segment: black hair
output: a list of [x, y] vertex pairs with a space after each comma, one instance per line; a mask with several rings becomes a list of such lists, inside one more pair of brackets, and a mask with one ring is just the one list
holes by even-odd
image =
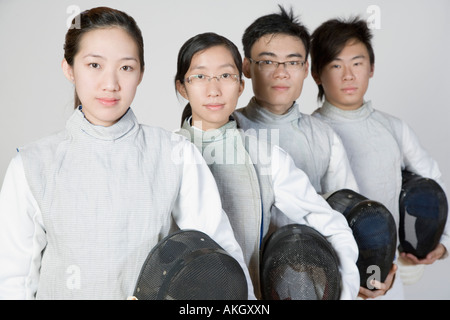
[[[211, 32], [207, 32], [195, 36], [186, 41], [180, 49], [178, 54], [177, 65], [177, 72], [175, 76], [175, 87], [178, 80], [184, 85], [185, 80], [185, 76], [190, 67], [192, 59], [196, 53], [203, 51], [216, 46], [224, 46], [229, 50], [233, 57], [234, 62], [238, 70], [240, 79], [242, 79], [243, 70], [242, 63], [242, 58], [239, 50], [233, 42], [223, 36]], [[192, 115], [192, 110], [189, 102], [184, 109], [182, 115], [181, 124], [190, 116]]]
[[[368, 52], [371, 65], [374, 65], [375, 61], [375, 57], [373, 48], [371, 42], [373, 36], [368, 26], [366, 21], [358, 17], [354, 17], [347, 20], [341, 19], [332, 19], [325, 22], [318, 27], [313, 33], [311, 39], [311, 71], [313, 75], [320, 76], [325, 66], [335, 59], [340, 53], [349, 41], [355, 41], [360, 42], [366, 46]], [[325, 93], [322, 85], [318, 85], [319, 90], [318, 97], [319, 101], [323, 99]]]
[[[90, 31], [102, 28], [119, 27], [123, 28], [133, 38], [137, 45], [141, 71], [144, 71], [144, 47], [142, 34], [135, 20], [127, 14], [118, 10], [106, 7], [97, 7], [83, 12], [72, 20], [72, 25], [76, 21], [80, 21], [79, 27], [72, 28], [68, 30], [65, 37], [64, 50], [64, 58], [70, 66], [73, 66], [75, 57], [79, 50], [79, 46], [83, 35]], [[77, 108], [81, 103], [75, 90], [75, 108]]]
[[279, 13], [266, 15], [255, 20], [245, 31], [242, 40], [245, 57], [250, 58], [251, 56], [251, 50], [256, 41], [262, 37], [269, 34], [284, 34], [298, 37], [303, 42], [306, 52], [305, 60], [308, 58], [310, 45], [310, 35], [308, 29], [298, 21], [298, 19], [294, 14], [292, 8], [290, 9], [289, 13], [279, 4], [280, 11]]

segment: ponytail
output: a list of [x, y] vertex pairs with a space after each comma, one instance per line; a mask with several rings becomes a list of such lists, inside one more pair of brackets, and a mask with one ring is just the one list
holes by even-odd
[[185, 107], [182, 114], [181, 119], [181, 126], [183, 126], [185, 120], [192, 116], [192, 108], [189, 102]]

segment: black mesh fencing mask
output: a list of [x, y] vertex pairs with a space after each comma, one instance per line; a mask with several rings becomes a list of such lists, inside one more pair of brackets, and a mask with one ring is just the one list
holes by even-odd
[[175, 232], [161, 240], [150, 252], [142, 268], [136, 284], [134, 295], [138, 300], [248, 300], [248, 289], [246, 277], [239, 263], [213, 240], [207, 235], [201, 232], [192, 230], [184, 230]]
[[327, 199], [327, 201], [333, 209], [343, 214], [346, 218], [358, 246], [359, 252], [357, 263], [360, 275], [360, 286], [370, 289], [375, 289], [369, 282], [373, 279], [384, 282], [391, 268], [395, 256], [397, 236], [395, 221], [392, 215], [385, 206], [378, 202], [370, 200], [360, 194], [348, 189], [343, 189], [332, 194]]
[[261, 263], [261, 280], [262, 296], [264, 300], [337, 300], [340, 296], [341, 281], [338, 258], [330, 243], [318, 232], [312, 228], [305, 225], [289, 224], [275, 231], [267, 240], [264, 246]]
[[415, 174], [407, 171], [403, 171], [402, 189], [399, 199], [399, 251], [414, 254], [417, 258], [422, 259], [438, 245], [446, 223], [448, 212], [448, 205], [446, 196], [444, 191], [436, 181]]

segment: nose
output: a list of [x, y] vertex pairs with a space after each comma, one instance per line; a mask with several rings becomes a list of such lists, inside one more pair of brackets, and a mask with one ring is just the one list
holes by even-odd
[[277, 78], [288, 78], [290, 75], [286, 68], [285, 64], [281, 64], [280, 62], [276, 68], [273, 73], [274, 77]]
[[120, 89], [119, 80], [117, 73], [113, 70], [105, 70], [102, 80], [102, 89], [105, 91], [112, 91], [112, 92], [121, 90]]
[[220, 96], [221, 94], [221, 88], [219, 79], [216, 77], [212, 78], [210, 78], [207, 84], [207, 93], [208, 97], [213, 97]]
[[353, 80], [355, 78], [352, 68], [348, 67], [346, 67], [344, 68], [343, 79], [346, 81]]

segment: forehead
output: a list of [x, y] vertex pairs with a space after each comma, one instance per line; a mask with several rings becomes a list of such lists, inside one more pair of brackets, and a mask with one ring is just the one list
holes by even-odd
[[198, 52], [193, 55], [190, 65], [190, 69], [195, 69], [218, 68], [237, 68], [232, 54], [228, 48], [222, 45], [217, 45]]
[[259, 56], [262, 54], [269, 53], [274, 56], [282, 57], [286, 57], [294, 55], [300, 55], [305, 57], [306, 53], [305, 47], [301, 39], [297, 37], [291, 35], [283, 34], [268, 34], [261, 37], [256, 41], [252, 47], [251, 52], [252, 56], [255, 57]]
[[118, 57], [131, 56], [138, 57], [138, 47], [136, 42], [127, 31], [119, 27], [111, 27], [107, 28], [99, 28], [87, 32], [81, 37], [78, 53], [93, 53], [104, 56]]
[[350, 39], [352, 40], [347, 41], [340, 52], [338, 54], [336, 58], [339, 59], [352, 59], [356, 57], [365, 58], [369, 58], [369, 53], [367, 48], [365, 44], [355, 39]]

